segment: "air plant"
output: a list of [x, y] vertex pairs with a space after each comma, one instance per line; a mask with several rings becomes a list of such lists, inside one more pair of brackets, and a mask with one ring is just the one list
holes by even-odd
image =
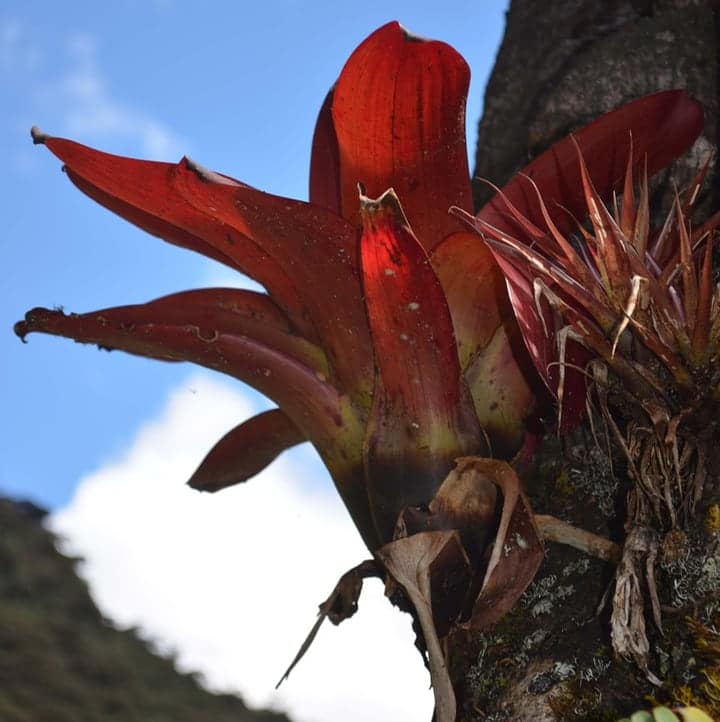
[[[589, 360], [588, 376], [608, 425], [623, 446], [639, 491], [640, 519], [651, 513], [674, 528], [686, 521], [701, 495], [707, 445], [715, 429], [715, 410], [720, 397], [720, 287], [712, 285], [712, 254], [720, 212], [693, 229], [689, 219], [707, 168], [707, 163], [682, 198], [678, 195], [660, 230], [651, 228], [647, 172], [643, 175], [638, 196], [634, 190], [632, 162], [628, 160], [622, 195], [610, 212], [596, 190], [576, 141], [577, 161], [592, 231], [576, 222], [576, 238], [569, 237], [556, 225], [533, 178], [525, 177], [529, 192], [535, 193], [543, 219], [541, 226], [526, 218], [501, 190], [500, 195], [517, 227], [515, 236], [481, 217], [467, 219], [479, 230], [505, 267], [515, 297], [532, 295], [533, 304], [522, 303], [521, 314], [532, 319], [525, 336], [536, 363], [545, 363], [544, 376], [562, 406], [569, 375], [583, 370], [568, 361], [568, 341], [581, 345]], [[627, 421], [626, 437], [622, 438], [615, 417], [609, 410], [609, 402]], [[537, 354], [539, 337], [553, 342], [550, 359]]]
[[[222, 262], [261, 283], [266, 293], [224, 288], [186, 291], [145, 303], [80, 314], [35, 308], [15, 328], [20, 337], [39, 331], [166, 361], [188, 360], [238, 378], [271, 398], [279, 407], [241, 423], [218, 442], [189, 481], [194, 488], [212, 492], [251, 478], [288, 447], [308, 439], [318, 451], [373, 558], [347, 573], [321, 608], [320, 619], [339, 621], [353, 614], [364, 575], [383, 575], [394, 598], [416, 615], [427, 647], [440, 720], [453, 720], [455, 711], [440, 640], [455, 625], [491, 625], [511, 607], [533, 577], [543, 557], [540, 532], [511, 461], [519, 471], [533, 444], [528, 425], [542, 391], [522, 346], [502, 273], [488, 247], [447, 209], [472, 206], [463, 117], [470, 73], [463, 59], [447, 44], [419, 39], [392, 22], [370, 35], [353, 53], [321, 108], [313, 141], [309, 203], [273, 196], [185, 159], [173, 164], [118, 157], [33, 130], [33, 138], [59, 157], [70, 180], [87, 195], [149, 233]], [[697, 134], [697, 105], [679, 90], [642, 98], [582, 129], [576, 137], [594, 172], [603, 175], [602, 197], [615, 190], [617, 141], [632, 131], [644, 140], [633, 149], [633, 163], [648, 152], [653, 171], [664, 166], [687, 148]], [[563, 143], [528, 167], [543, 195], [554, 198], [563, 187], [559, 171], [568, 166]], [[532, 213], [537, 201], [516, 178], [502, 192], [519, 208], [515, 216]], [[535, 298], [518, 297], [509, 286], [523, 332], [535, 308]], [[477, 223], [484, 229], [498, 221], [497, 200], [480, 210]]]
[[[652, 228], [647, 167], [641, 169], [639, 189], [634, 186], [633, 138], [627, 137], [628, 156], [621, 193], [608, 208], [599, 194], [577, 139], [570, 138], [586, 210], [577, 216], [590, 219], [587, 226], [578, 222], [563, 208], [551, 209], [533, 177], [526, 176], [520, 180], [536, 200], [538, 213], [530, 220], [502, 190], [497, 196], [514, 228], [499, 227], [487, 218], [462, 216], [483, 235], [505, 272], [518, 315], [522, 314], [527, 347], [562, 408], [568, 384], [586, 388], [586, 402], [598, 408], [607, 434], [623, 451], [632, 485], [628, 500], [624, 553], [618, 567], [612, 626], [613, 645], [620, 655], [636, 660], [652, 680], [659, 683], [648, 670], [648, 650], [640, 582], [647, 567], [647, 582], [655, 621], [661, 629], [660, 610], [652, 569], [662, 535], [668, 545], [683, 537], [702, 495], [711, 445], [717, 437], [720, 408], [720, 285], [713, 285], [712, 260], [720, 212], [695, 227], [689, 221], [709, 163], [705, 163], [685, 193], [675, 193], [674, 203], [660, 228]], [[577, 402], [571, 412], [575, 421], [580, 407]], [[566, 214], [560, 225], [558, 213]], [[569, 222], [576, 233], [567, 232]]]

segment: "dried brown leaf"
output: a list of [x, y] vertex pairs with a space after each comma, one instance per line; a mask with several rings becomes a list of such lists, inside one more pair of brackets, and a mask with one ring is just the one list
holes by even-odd
[[403, 588], [415, 609], [427, 649], [432, 684], [435, 697], [435, 722], [456, 722], [456, 701], [445, 658], [433, 617], [433, 589], [449, 572], [464, 568], [469, 569], [469, 562], [458, 533], [450, 530], [423, 532], [393, 541], [377, 550], [377, 557], [396, 583]]
[[[651, 684], [660, 685], [660, 680], [649, 670], [649, 644], [645, 624], [642, 573], [644, 566], [647, 577], [647, 562], [657, 554], [657, 541], [648, 527], [636, 525], [631, 530], [626, 539], [621, 560], [616, 573], [616, 582], [611, 619], [611, 638], [614, 651], [618, 656], [635, 662], [643, 671]], [[657, 595], [656, 590], [649, 589], [654, 608]], [[648, 585], [654, 585], [654, 576], [647, 579]]]
[[486, 479], [497, 485], [503, 495], [503, 504], [499, 526], [480, 592], [474, 604], [471, 616], [466, 626], [473, 629], [482, 629], [495, 623], [512, 608], [534, 577], [544, 557], [544, 548], [528, 501], [521, 489], [521, 483], [517, 475], [510, 465], [502, 461], [472, 457], [458, 459], [457, 469], [464, 474], [471, 470], [482, 479]]
[[366, 560], [342, 575], [329, 597], [319, 605], [318, 617], [292, 662], [276, 685], [276, 689], [286, 680], [311, 646], [319, 630], [327, 617], [335, 626], [354, 615], [358, 607], [358, 600], [361, 592], [364, 578], [382, 576], [375, 560]]

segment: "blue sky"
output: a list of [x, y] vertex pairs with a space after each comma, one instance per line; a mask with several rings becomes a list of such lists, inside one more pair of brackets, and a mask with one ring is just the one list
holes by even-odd
[[187, 375], [189, 369], [101, 352], [62, 340], [32, 336], [23, 347], [9, 329], [33, 305], [60, 306], [75, 312], [150, 299], [169, 292], [205, 285], [222, 278], [225, 271], [203, 258], [152, 239], [90, 202], [62, 177], [58, 163], [45, 149], [30, 144], [29, 127], [35, 123], [50, 134], [63, 135], [121, 154], [176, 161], [185, 152], [203, 164], [277, 194], [305, 198], [310, 141], [318, 106], [351, 50], [377, 26], [396, 18], [417, 34], [448, 41], [466, 57], [474, 73], [468, 107], [472, 153], [485, 82], [499, 44], [506, 5], [505, 1], [432, 3], [372, 1], [359, 5], [293, 1], [192, 3], [169, 0], [57, 3], [9, 0], [0, 11], [0, 149], [6, 167], [0, 182], [4, 212], [1, 322], [4, 447], [0, 470], [0, 493], [26, 497], [53, 508], [69, 501], [79, 476], [125, 446], [138, 422], [157, 412], [170, 389]]
[[318, 107], [349, 54], [374, 28], [396, 18], [416, 34], [448, 41], [467, 58], [473, 73], [468, 109], [471, 156], [485, 86], [503, 31], [506, 1], [424, 3], [368, 0], [362, 4], [287, 1], [190, 3], [177, 0], [117, 0], [111, 3], [6, 0], [0, 10], [0, 149], [5, 165], [0, 181], [4, 227], [2, 243], [0, 393], [3, 400], [0, 493], [33, 500], [53, 510], [49, 523], [70, 553], [86, 559], [81, 569], [103, 614], [120, 625], [137, 627], [161, 649], [173, 650], [183, 668], [199, 672], [211, 688], [241, 692], [250, 703], [289, 710], [297, 722], [430, 719], [432, 702], [427, 673], [414, 649], [408, 616], [397, 613], [383, 597], [381, 584], [371, 582], [361, 598], [361, 612], [338, 628], [323, 629], [309, 654], [278, 694], [273, 688], [340, 574], [367, 555], [324, 470], [307, 444], [288, 452], [255, 480], [217, 495], [197, 494], [182, 484], [215, 440], [229, 428], [269, 403], [238, 383], [184, 364], [170, 365], [99, 350], [60, 339], [32, 335], [25, 346], [12, 334], [12, 325], [34, 306], [61, 306], [67, 311], [85, 311], [146, 300], [184, 289], [237, 283], [235, 274], [219, 265], [148, 236], [86, 199], [62, 176], [59, 163], [47, 150], [30, 142], [31, 125], [116, 153], [171, 161], [188, 154], [200, 163], [278, 195], [306, 198], [310, 144]]

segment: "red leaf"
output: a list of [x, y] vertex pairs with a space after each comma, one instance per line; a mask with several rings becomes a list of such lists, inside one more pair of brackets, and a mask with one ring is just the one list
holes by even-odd
[[696, 320], [692, 336], [692, 351], [702, 363], [706, 363], [710, 352], [709, 344], [713, 313], [712, 312], [713, 293], [712, 272], [712, 256], [714, 235], [712, 233], [705, 241], [706, 246], [698, 273], [698, 298]]
[[445, 238], [435, 248], [430, 256], [433, 268], [442, 286], [452, 318], [461, 366], [465, 368], [475, 354], [485, 348], [500, 325], [508, 320], [513, 322], [512, 308], [508, 301], [504, 278], [489, 248], [476, 233], [456, 232]]
[[[206, 213], [207, 209], [192, 207], [175, 188], [175, 178], [178, 167], [174, 164], [140, 160], [108, 154], [65, 139], [37, 136], [64, 163], [69, 179], [82, 191], [102, 205], [144, 230], [169, 242], [198, 252], [239, 270], [263, 284], [273, 298], [306, 336], [312, 337], [313, 329], [304, 317], [295, 282], [254, 241], [217, 222]], [[237, 187], [243, 187], [238, 183], [213, 173], [212, 177]]]
[[[275, 401], [310, 439], [321, 448], [332, 446], [343, 431], [347, 415], [339, 393], [325, 381], [322, 373], [303, 362], [310, 358], [305, 349], [307, 342], [272, 326], [264, 320], [248, 319], [243, 333], [237, 333], [242, 323], [239, 317], [230, 333], [221, 327], [202, 324], [200, 318], [206, 314], [206, 309], [185, 303], [185, 323], [180, 322], [175, 313], [168, 313], [168, 298], [141, 305], [112, 308], [80, 315], [71, 315], [39, 308], [28, 312], [25, 321], [16, 325], [16, 333], [23, 337], [28, 333], [40, 332], [72, 338], [79, 342], [96, 344], [107, 349], [118, 349], [141, 356], [170, 361], [191, 361], [236, 377], [252, 386]], [[172, 298], [173, 304], [185, 294], [178, 294]]]
[[135, 326], [157, 323], [167, 326], [186, 328], [208, 339], [219, 333], [238, 336], [246, 336], [301, 362], [326, 378], [329, 372], [324, 352], [300, 336], [294, 334], [288, 321], [269, 297], [264, 294], [246, 290], [227, 288], [212, 288], [187, 291], [165, 296], [146, 304], [120, 307], [97, 312], [109, 323], [116, 322], [130, 331]]
[[351, 393], [370, 394], [372, 377], [372, 357], [368, 327], [364, 309], [356, 256], [356, 230], [340, 217], [317, 206], [264, 193], [248, 187], [237, 187], [215, 182], [181, 164], [176, 173], [176, 186], [184, 199], [194, 207], [204, 210], [212, 221], [256, 242], [269, 257], [269, 261], [294, 279], [300, 297], [322, 346], [328, 356], [332, 372], [337, 375], [341, 387]]
[[[604, 115], [573, 133], [598, 194], [607, 201], [614, 191], [621, 191], [630, 152], [633, 158], [633, 168], [642, 167], [647, 156], [648, 174], [653, 175], [688, 150], [703, 128], [703, 108], [683, 90], [668, 90], [642, 97]], [[527, 175], [536, 183], [553, 221], [562, 232], [574, 230], [574, 222], [567, 212], [580, 219], [588, 215], [573, 137], [568, 136], [554, 145], [531, 163], [502, 188], [504, 194], [526, 218], [541, 227], [545, 227], [537, 196], [522, 175]], [[513, 233], [517, 230], [516, 224], [510, 219], [502, 199], [497, 195], [477, 213], [484, 220], [502, 230]]]
[[410, 222], [425, 248], [431, 248], [460, 225], [446, 213], [451, 205], [472, 208], [465, 138], [465, 106], [470, 71], [460, 55], [447, 44], [413, 37], [394, 21], [378, 29], [356, 49], [342, 70], [334, 92], [332, 114], [338, 143], [342, 215], [353, 222], [357, 217], [356, 183], [364, 184], [370, 195], [378, 195], [391, 186], [401, 197]]
[[510, 456], [522, 440], [525, 420], [534, 407], [535, 395], [531, 387], [536, 383], [535, 373], [527, 362], [516, 321], [507, 294], [504, 277], [487, 245], [475, 233], [459, 232], [446, 237], [431, 253], [432, 264], [443, 288], [452, 318], [461, 366], [464, 370], [480, 425], [489, 436], [494, 454]]
[[469, 449], [481, 450], [484, 444], [468, 391], [461, 374], [451, 320], [442, 288], [423, 249], [411, 231], [395, 194], [391, 189], [376, 200], [361, 196], [361, 214], [363, 225], [360, 247], [365, 298], [375, 352], [377, 376], [366, 444], [369, 496], [381, 537], [390, 540], [397, 517], [403, 507], [427, 504], [450, 469], [454, 458]]
[[304, 441], [305, 437], [281, 409], [272, 409], [248, 419], [231, 430], [212, 448], [188, 482], [189, 486], [200, 491], [214, 492], [249, 479], [263, 470], [281, 453], [291, 447]]
[[[319, 205], [339, 215], [342, 213], [339, 162], [339, 149], [332, 118], [332, 106], [334, 91], [330, 89], [318, 115], [313, 138], [310, 168], [309, 191], [309, 199], [311, 203]], [[354, 221], [356, 216], [347, 218]]]
[[[366, 544], [372, 550], [380, 544], [370, 512], [362, 469], [362, 443], [365, 424], [346, 397], [328, 383], [318, 361], [322, 364], [323, 354], [305, 340], [286, 331], [276, 309], [260, 294], [229, 289], [211, 289], [207, 291], [193, 291], [159, 299], [144, 305], [121, 307], [80, 315], [66, 315], [58, 311], [34, 309], [14, 329], [22, 337], [31, 332], [40, 332], [72, 338], [79, 342], [96, 344], [107, 349], [120, 349], [130, 353], [167, 361], [191, 361], [238, 378], [275, 401], [303, 434], [317, 448]], [[227, 306], [217, 313], [223, 327], [209, 323], [208, 306], [222, 296], [224, 304], [229, 293], [241, 294], [243, 301], [237, 304], [237, 318], [229, 319]], [[250, 308], [254, 312], [242, 320]]]
[[[153, 313], [162, 316], [163, 322], [180, 325], [192, 324], [205, 329], [222, 328], [225, 332], [248, 333], [248, 324], [256, 324], [258, 330], [265, 328], [277, 330], [287, 334], [292, 333], [292, 324], [268, 295], [244, 289], [228, 288], [206, 288], [180, 292], [155, 299], [151, 304]], [[130, 319], [134, 311], [139, 323], [143, 322], [149, 304], [123, 307], [123, 312]]]

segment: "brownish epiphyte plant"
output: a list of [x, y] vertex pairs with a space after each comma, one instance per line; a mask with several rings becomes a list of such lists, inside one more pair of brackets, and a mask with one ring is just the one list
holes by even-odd
[[[674, 193], [673, 204], [659, 227], [652, 226], [646, 160], [636, 164], [632, 138], [627, 138], [624, 184], [607, 206], [597, 191], [578, 142], [570, 138], [585, 209], [572, 211], [587, 223], [577, 222], [558, 197], [552, 210], [530, 175], [519, 180], [536, 200], [537, 217], [528, 219], [502, 191], [497, 196], [510, 227], [499, 227], [489, 219], [466, 217], [488, 242], [506, 275], [513, 299], [521, 299], [526, 344], [558, 401], [560, 424], [573, 425], [579, 413], [577, 389], [585, 386], [587, 403], [598, 410], [606, 433], [623, 451], [632, 485], [628, 495], [624, 553], [618, 568], [612, 620], [613, 643], [617, 652], [638, 662], [650, 676], [640, 580], [645, 576], [654, 618], [660, 627], [660, 608], [653, 573], [655, 558], [664, 546], [680, 544], [702, 496], [711, 446], [717, 440], [720, 417], [720, 286], [713, 281], [713, 250], [716, 246], [720, 212], [694, 226], [691, 217], [710, 161], [705, 162], [687, 190]], [[563, 408], [569, 387], [575, 395], [571, 409]]]

